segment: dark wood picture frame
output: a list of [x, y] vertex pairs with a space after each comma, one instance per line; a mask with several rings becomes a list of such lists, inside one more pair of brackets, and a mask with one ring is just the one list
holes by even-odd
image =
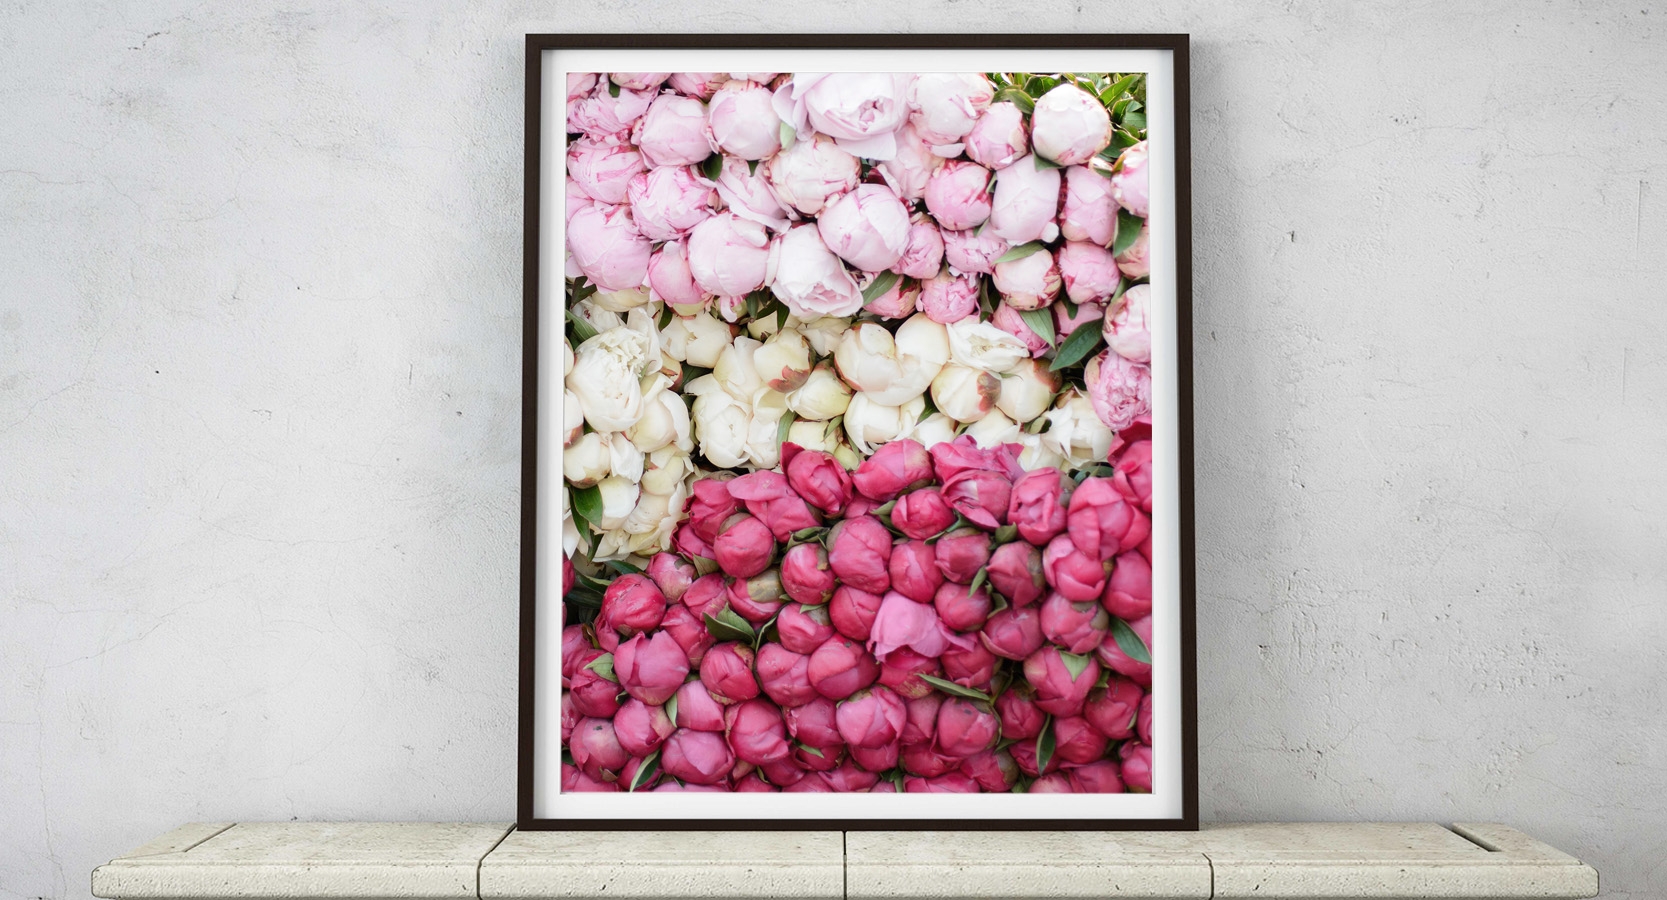
[[756, 821], [751, 830], [1028, 830], [1196, 830], [1198, 826], [1195, 575], [1192, 390], [1192, 279], [1189, 36], [1185, 34], [923, 34], [919, 35], [781, 34], [530, 34], [526, 35], [523, 266], [523, 354], [519, 679], [518, 684], [517, 827], [524, 830], [749, 830], [747, 821], [735, 819], [556, 819], [535, 817], [534, 768], [538, 474], [540, 213], [543, 51], [567, 49], [836, 49], [865, 50], [954, 49], [1150, 49], [1171, 51], [1173, 61], [1176, 228], [1176, 362], [1178, 414], [1179, 593], [1180, 597], [1182, 816], [1172, 819], [951, 820], [935, 819], [773, 819]]

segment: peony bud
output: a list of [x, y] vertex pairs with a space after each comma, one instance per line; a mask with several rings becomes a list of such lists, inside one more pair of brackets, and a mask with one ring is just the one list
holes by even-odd
[[[1145, 687], [1151, 687], [1152, 669], [1151, 664], [1138, 661], [1128, 656], [1122, 649], [1114, 632], [1110, 634], [1096, 651], [1097, 657], [1106, 667], [1127, 677], [1136, 683]], [[1151, 648], [1152, 636], [1152, 623], [1151, 616], [1127, 622], [1131, 630], [1139, 636], [1147, 648]]]
[[1118, 755], [1121, 761], [1121, 777], [1129, 792], [1150, 793], [1152, 789], [1153, 758], [1151, 746], [1129, 740], [1120, 746]]
[[945, 700], [940, 709], [936, 724], [934, 747], [940, 753], [948, 757], [965, 758], [993, 748], [1001, 734], [998, 719], [992, 706], [987, 703], [959, 697], [952, 697]]
[[943, 166], [945, 160], [936, 154], [912, 126], [904, 126], [897, 134], [896, 154], [889, 159], [879, 162], [877, 168], [884, 182], [894, 190], [898, 196], [908, 201], [921, 200], [931, 176]]
[[940, 658], [943, 669], [943, 677], [958, 684], [983, 691], [991, 690], [996, 668], [1000, 660], [979, 641], [966, 650], [948, 650]]
[[933, 486], [910, 491], [896, 498], [896, 503], [890, 515], [891, 523], [906, 536], [918, 540], [933, 538], [955, 523], [956, 515], [943, 498], [941, 491]]
[[1066, 524], [1067, 503], [1074, 485], [1057, 469], [1037, 469], [1027, 473], [1014, 483], [1010, 496], [1007, 522], [1015, 526], [1020, 537], [1037, 546], [1045, 545], [1063, 530]]
[[1007, 305], [1016, 310], [1031, 310], [1046, 307], [1057, 297], [1063, 284], [1059, 269], [1052, 252], [1045, 249], [1013, 260], [996, 263], [993, 270], [993, 284]]
[[785, 709], [790, 709], [812, 701], [818, 696], [809, 679], [810, 657], [787, 649], [783, 644], [765, 643], [758, 652], [756, 666], [759, 680], [765, 694], [774, 702]]
[[739, 513], [729, 517], [721, 527], [714, 544], [718, 564], [727, 575], [740, 578], [749, 578], [762, 572], [769, 566], [773, 558], [775, 547], [769, 527], [763, 520], [744, 513]]
[[666, 166], [632, 177], [626, 192], [636, 226], [643, 235], [656, 242], [682, 239], [696, 225], [710, 216], [718, 201], [718, 195], [712, 184], [699, 177], [692, 168], [685, 166]]
[[771, 569], [747, 579], [733, 579], [726, 589], [726, 597], [729, 608], [754, 625], [761, 625], [770, 621], [779, 610], [786, 598], [781, 586], [779, 574], [775, 569]]
[[811, 319], [823, 316], [851, 316], [863, 309], [863, 298], [855, 282], [837, 257], [824, 242], [815, 226], [805, 224], [791, 228], [771, 244], [767, 277], [772, 291], [797, 317]]
[[738, 760], [755, 765], [763, 765], [787, 759], [791, 750], [786, 740], [786, 730], [781, 711], [767, 700], [751, 700], [729, 707], [725, 715], [727, 742]]
[[1058, 168], [1037, 168], [1035, 157], [1025, 157], [996, 173], [989, 226], [991, 232], [1015, 245], [1035, 241], [1052, 242], [1059, 237], [1059, 228], [1055, 223], [1060, 200], [1061, 177]]
[[[693, 526], [689, 522], [679, 526], [674, 538], [674, 546], [678, 552], [694, 564], [698, 572], [706, 574], [716, 573], [718, 566], [713, 556], [715, 552], [707, 542], [697, 534]], [[683, 602], [689, 603], [687, 593]]]
[[932, 458], [919, 443], [909, 440], [900, 440], [885, 445], [860, 465], [852, 476], [853, 484], [857, 492], [877, 502], [890, 501], [906, 490], [925, 484], [933, 478]]
[[947, 325], [977, 315], [979, 290], [977, 277], [957, 275], [949, 268], [945, 268], [936, 275], [923, 283], [919, 303], [920, 310], [931, 321]]
[[777, 541], [786, 542], [798, 531], [820, 526], [820, 522], [809, 506], [792, 487], [788, 478], [778, 472], [756, 471], [736, 478], [727, 483], [731, 495], [745, 502], [748, 512], [764, 523]]
[[646, 570], [648, 575], [668, 601], [675, 602], [679, 600], [697, 575], [693, 565], [668, 552], [661, 552], [652, 557]]
[[993, 613], [980, 631], [980, 638], [984, 646], [997, 656], [1012, 660], [1025, 659], [1041, 647], [1044, 639], [1040, 627], [1039, 614], [1035, 608], [1011, 608]]
[[722, 609], [727, 600], [727, 582], [722, 574], [712, 573], [697, 578], [685, 593], [682, 599], [683, 604], [698, 616], [713, 614]]
[[668, 73], [611, 73], [611, 81], [622, 88], [629, 90], [642, 91], [654, 91], [670, 77]]
[[[834, 792], [867, 792], [878, 783], [879, 777], [874, 770], [861, 766], [854, 758], [848, 758], [841, 765], [830, 771], [820, 774], [822, 779]], [[852, 748], [853, 757], [862, 748]]]
[[618, 772], [632, 757], [621, 745], [616, 735], [613, 723], [609, 720], [600, 718], [584, 718], [575, 726], [568, 748], [576, 765], [586, 776], [597, 781], [612, 782], [616, 780]]
[[750, 166], [735, 158], [726, 157], [720, 174], [715, 182], [717, 191], [724, 205], [737, 217], [763, 226], [773, 231], [780, 232], [788, 227], [790, 214], [777, 197], [762, 171], [754, 172]]
[[862, 646], [847, 638], [834, 637], [817, 649], [810, 657], [808, 677], [816, 692], [831, 700], [841, 700], [872, 684], [878, 678], [879, 664]]
[[928, 778], [905, 778], [905, 791], [909, 793], [976, 793], [979, 789], [976, 781], [961, 773], [957, 771], [946, 773], [940, 776]]
[[1031, 691], [1021, 682], [998, 696], [995, 702], [996, 710], [1000, 718], [1001, 732], [1004, 738], [1022, 741], [1037, 737], [1047, 722], [1046, 714], [1036, 705]]
[[1016, 422], [1027, 423], [1044, 414], [1058, 391], [1062, 380], [1060, 374], [1049, 370], [1046, 363], [1033, 359], [1023, 359], [1001, 375], [1001, 388], [995, 401], [996, 408]]
[[1070, 769], [1066, 774], [1074, 791], [1078, 793], [1120, 793], [1124, 792], [1119, 763], [1111, 760], [1102, 760]]
[[928, 695], [936, 689], [920, 677], [925, 674], [940, 678], [942, 674], [938, 658], [926, 656], [906, 648], [898, 648], [891, 651], [881, 665], [879, 683], [893, 690], [900, 696], [910, 699]]
[[1057, 252], [1056, 258], [1065, 292], [1074, 303], [1104, 305], [1115, 292], [1121, 281], [1121, 274], [1110, 251], [1097, 244], [1080, 241], [1067, 241]]
[[1078, 551], [1091, 558], [1105, 560], [1138, 547], [1150, 531], [1150, 520], [1136, 507], [1128, 503], [1109, 478], [1088, 478], [1081, 483], [1070, 498], [1068, 524], [1070, 536]]
[[937, 274], [942, 265], [945, 249], [945, 242], [941, 231], [935, 222], [925, 213], [917, 213], [911, 220], [902, 255], [891, 269], [906, 277], [916, 279], [927, 279]]
[[1141, 742], [1148, 745], [1152, 744], [1151, 732], [1153, 708], [1152, 695], [1148, 694], [1142, 699], [1136, 721], [1137, 733]]
[[576, 712], [583, 717], [611, 718], [620, 706], [617, 697], [619, 691], [618, 683], [602, 676], [593, 666], [596, 661], [605, 659], [606, 655], [601, 649], [585, 648], [574, 654], [571, 659], [574, 664], [569, 679], [569, 699]]
[[582, 137], [569, 146], [567, 156], [567, 172], [586, 197], [608, 204], [619, 204], [627, 201], [629, 184], [647, 169], [637, 149], [628, 144]]
[[960, 424], [942, 413], [933, 413], [915, 425], [909, 436], [929, 449], [937, 444], [951, 442], [956, 438]]
[[787, 480], [794, 491], [811, 505], [830, 515], [838, 516], [853, 497], [852, 478], [832, 455], [824, 452], [800, 450], [795, 446], [784, 446], [782, 453]]
[[1110, 617], [1097, 601], [1074, 602], [1054, 592], [1040, 606], [1040, 621], [1044, 638], [1056, 646], [1075, 654], [1093, 653], [1110, 630]]
[[603, 434], [591, 432], [582, 435], [566, 448], [562, 455], [563, 477], [575, 487], [582, 488], [593, 486], [608, 476], [610, 468], [609, 442]]
[[786, 403], [801, 420], [826, 421], [845, 413], [849, 406], [852, 394], [850, 387], [837, 375], [832, 364], [825, 361], [815, 365], [801, 386], [787, 394]]
[[935, 592], [932, 602], [940, 618], [947, 627], [960, 632], [975, 631], [981, 628], [987, 620], [992, 607], [992, 599], [984, 588], [972, 592], [967, 585], [946, 582], [941, 584]]
[[628, 209], [623, 206], [593, 206], [575, 212], [566, 231], [568, 247], [579, 270], [602, 290], [616, 291], [637, 287], [644, 283], [652, 250], [652, 243], [638, 231]]
[[621, 90], [617, 96], [613, 95], [606, 88], [599, 86], [588, 96], [574, 104], [570, 99], [568, 130], [583, 132], [586, 137], [594, 139], [613, 137], [616, 143], [623, 143], [633, 125], [645, 113], [656, 94], [651, 90]]
[[897, 541], [893, 546], [888, 565], [891, 589], [919, 602], [930, 602], [943, 579], [936, 566], [934, 548], [923, 540]]
[[735, 765], [735, 755], [722, 735], [711, 731], [698, 731], [680, 728], [667, 739], [662, 748], [660, 763], [663, 772], [682, 781], [697, 785], [710, 785], [722, 782]]
[[666, 598], [648, 575], [632, 573], [617, 577], [604, 592], [598, 622], [600, 627], [614, 629], [622, 638], [658, 628], [666, 611]]
[[885, 73], [836, 73], [811, 75], [799, 74], [776, 90], [774, 102], [778, 117], [794, 126], [801, 142], [817, 132], [831, 136], [853, 153], [875, 160], [890, 159], [896, 151], [895, 133], [903, 125], [908, 113], [906, 94], [913, 76]]
[[738, 793], [747, 792], [779, 792], [780, 789], [763, 779], [758, 772], [753, 772], [735, 783], [734, 792]]
[[751, 699], [758, 695], [759, 687], [753, 673], [754, 653], [750, 647], [734, 642], [716, 644], [706, 655], [699, 668], [700, 679], [715, 701], [725, 705]]
[[836, 718], [836, 705], [834, 701], [819, 696], [804, 704], [784, 711], [786, 725], [794, 740], [804, 745], [824, 750], [835, 750], [843, 745], [844, 741], [838, 730]]
[[634, 757], [645, 757], [656, 750], [673, 731], [675, 727], [662, 706], [650, 706], [633, 697], [621, 705], [613, 720], [616, 736], [621, 746]]
[[1113, 352], [1132, 362], [1145, 364], [1151, 361], [1151, 340], [1149, 318], [1149, 286], [1143, 284], [1129, 288], [1124, 294], [1118, 306], [1108, 312], [1104, 320], [1103, 333], [1108, 346]]
[[[959, 584], [970, 584], [980, 569], [984, 568], [991, 556], [990, 536], [977, 528], [963, 527], [939, 538], [934, 546], [938, 568], [946, 580]], [[956, 501], [945, 491], [946, 497], [953, 507]]]
[[1109, 112], [1098, 99], [1077, 86], [1068, 83], [1058, 85], [1036, 100], [1031, 123], [1031, 140], [1037, 154], [1062, 166], [1080, 165], [1089, 161], [1111, 142], [1112, 128]]
[[982, 418], [994, 407], [995, 399], [1000, 390], [1000, 381], [997, 376], [988, 372], [951, 363], [942, 369], [931, 385], [931, 394], [934, 405], [946, 415], [962, 423], [974, 422]]
[[859, 590], [848, 585], [840, 585], [833, 592], [829, 605], [830, 620], [838, 633], [853, 640], [867, 641], [870, 636], [873, 623], [882, 600], [882, 595]]
[[[904, 771], [922, 778], [934, 778], [956, 770], [962, 760], [940, 754], [928, 743], [905, 744], [900, 755], [900, 760]], [[916, 781], [920, 779], [906, 779], [906, 783], [910, 781]]]
[[1102, 605], [1111, 615], [1130, 621], [1150, 615], [1152, 607], [1152, 572], [1150, 564], [1140, 552], [1130, 551], [1118, 555], [1114, 561], [1114, 567], [1101, 600]]
[[1010, 753], [1004, 750], [988, 750], [968, 757], [961, 765], [959, 771], [970, 778], [985, 792], [998, 793], [1010, 792], [1016, 784], [1019, 774], [1019, 770]]
[[1084, 554], [1074, 545], [1071, 534], [1061, 534], [1050, 541], [1043, 553], [1043, 568], [1050, 586], [1069, 600], [1079, 602], [1097, 600], [1104, 590], [1111, 567], [1109, 559], [1102, 560], [1091, 554]]
[[768, 159], [780, 149], [780, 120], [771, 107], [771, 91], [757, 84], [743, 81], [730, 81], [714, 92], [708, 104], [707, 135], [715, 146], [739, 159], [753, 161]]
[[964, 144], [967, 157], [993, 170], [1005, 169], [1026, 154], [1028, 142], [1023, 113], [1014, 103], [1004, 101], [991, 105], [980, 117], [966, 137]]
[[803, 543], [789, 548], [783, 555], [780, 566], [780, 575], [783, 588], [787, 595], [800, 604], [813, 605], [827, 603], [838, 583], [831, 570], [826, 551], [817, 543]]
[[690, 667], [697, 667], [707, 651], [717, 642], [707, 629], [701, 616], [686, 606], [677, 605], [669, 608], [660, 626], [663, 631], [670, 634], [688, 658]]
[[1137, 440], [1124, 449], [1116, 460], [1112, 483], [1131, 504], [1137, 504], [1149, 515], [1152, 511], [1153, 476], [1152, 471], [1152, 444], [1150, 440]]
[[661, 705], [675, 694], [689, 672], [688, 657], [671, 634], [661, 631], [652, 635], [640, 634], [620, 644], [614, 655], [614, 671], [620, 687], [633, 697], [648, 705]]
[[862, 748], [876, 748], [898, 741], [905, 722], [906, 710], [904, 700], [887, 687], [880, 686], [857, 692], [837, 705], [836, 721], [840, 737], [850, 746]]
[[1123, 150], [1118, 160], [1118, 170], [1112, 179], [1113, 194], [1118, 204], [1135, 216], [1146, 219], [1149, 213], [1149, 178], [1147, 170], [1148, 152], [1147, 141], [1142, 141]]
[[828, 249], [855, 268], [871, 272], [883, 271], [897, 263], [907, 247], [910, 228], [909, 212], [897, 195], [884, 185], [865, 184], [836, 199], [817, 218], [817, 231]]
[[884, 593], [890, 584], [887, 566], [891, 550], [891, 538], [885, 527], [873, 515], [843, 519], [833, 527], [829, 537], [829, 562], [834, 575], [844, 583], [871, 593]]
[[806, 216], [817, 216], [833, 200], [856, 187], [860, 172], [860, 161], [824, 136], [818, 136], [813, 140], [802, 140], [770, 157], [760, 169], [772, 192], [780, 203]]
[[934, 692], [917, 698], [908, 698], [906, 704], [906, 720], [900, 736], [901, 742], [905, 745], [930, 744], [935, 735], [937, 717], [943, 702], [947, 699], [946, 695]]
[[1114, 432], [1123, 430], [1140, 417], [1149, 414], [1151, 409], [1151, 376], [1148, 367], [1130, 361], [1108, 349], [1091, 359], [1084, 372], [1084, 380], [1088, 390], [1087, 397], [1098, 421]]
[[1063, 793], [1072, 793], [1076, 790], [1068, 775], [1062, 772], [1051, 772], [1035, 779], [1027, 793], [1036, 794]]
[[[934, 145], [956, 144], [973, 129], [981, 113], [989, 107], [994, 91], [988, 79], [980, 73], [935, 73], [918, 75], [909, 88], [910, 115], [908, 120], [926, 143]], [[948, 148], [958, 155], [961, 147]]]
[[1134, 242], [1115, 258], [1122, 275], [1130, 279], [1138, 279], [1148, 277], [1151, 273], [1149, 232], [1143, 221], [1141, 229]]
[[989, 170], [975, 163], [957, 160], [948, 162], [931, 175], [924, 192], [924, 199], [927, 210], [944, 230], [957, 231], [974, 228], [984, 223], [991, 214], [991, 199], [986, 190], [991, 174]]
[[712, 148], [706, 136], [706, 106], [698, 100], [670, 93], [657, 96], [643, 116], [633, 127], [632, 136], [650, 166], [685, 166], [700, 162], [712, 153]]
[[862, 323], [851, 329], [835, 348], [834, 359], [841, 376], [852, 388], [863, 393], [869, 403], [890, 407], [899, 406], [923, 394], [949, 357], [948, 333], [933, 320], [917, 314], [899, 326], [895, 337], [878, 323]]
[[763, 225], [736, 216], [732, 211], [712, 215], [698, 224], [690, 231], [687, 251], [690, 269], [696, 283], [706, 292], [727, 297], [740, 297], [762, 286], [765, 282], [771, 249]]
[[1023, 670], [1026, 680], [1035, 691], [1035, 702], [1040, 710], [1056, 717], [1076, 716], [1081, 714], [1088, 694], [1099, 678], [1100, 666], [1093, 656], [1073, 656], [1070, 661], [1057, 647], [1046, 644], [1026, 659]]
[[835, 634], [827, 606], [808, 606], [798, 603], [792, 603], [783, 607], [775, 623], [781, 645], [796, 653], [808, 655]]
[[941, 234], [945, 248], [944, 258], [951, 270], [958, 275], [988, 274], [992, 272], [997, 260], [1012, 248], [1012, 244], [988, 228], [957, 231], [944, 230]]
[[1112, 675], [1105, 688], [1097, 688], [1088, 695], [1083, 714], [1087, 721], [1105, 737], [1111, 740], [1123, 740], [1134, 734], [1137, 716], [1144, 694], [1140, 686], [1125, 677]]
[[1059, 224], [1061, 236], [1070, 241], [1083, 241], [1109, 247], [1116, 237], [1118, 205], [1112, 196], [1112, 182], [1088, 166], [1077, 165], [1065, 170], [1065, 189]]

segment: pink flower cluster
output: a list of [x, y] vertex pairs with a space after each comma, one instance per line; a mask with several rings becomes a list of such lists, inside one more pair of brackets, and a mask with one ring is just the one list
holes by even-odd
[[[584, 276], [605, 293], [637, 291], [685, 316], [711, 309], [735, 323], [748, 295], [764, 290], [801, 320], [869, 314], [880, 319], [902, 319], [919, 312], [942, 324], [983, 318], [1022, 341], [1032, 357], [1051, 356], [1080, 326], [1100, 325], [1109, 349], [1099, 354], [1082, 380], [1105, 425], [1119, 431], [1150, 409], [1150, 340], [1144, 287], [1124, 289], [1150, 272], [1143, 219], [1149, 214], [1145, 141], [1108, 159], [1116, 129], [1106, 103], [1074, 80], [1063, 80], [1031, 100], [976, 73], [574, 73], [567, 80], [567, 245], [570, 277]], [[1139, 229], [1138, 238], [1119, 240], [1120, 227]], [[992, 302], [981, 310], [984, 279]]]
[[654, 556], [644, 572], [620, 575], [607, 587], [594, 623], [566, 627], [562, 650], [563, 790], [697, 791], [1118, 792], [1151, 790], [1151, 443], [1145, 422], [1122, 432], [1107, 474], [1075, 481], [1056, 469], [1022, 470], [1014, 444], [982, 449], [966, 437], [927, 448], [911, 440], [890, 441], [850, 473], [829, 454], [785, 444], [779, 469], [696, 480], [672, 551]]

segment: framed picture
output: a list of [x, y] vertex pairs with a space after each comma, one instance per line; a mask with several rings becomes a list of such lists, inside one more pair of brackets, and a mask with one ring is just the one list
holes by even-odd
[[1194, 666], [1188, 46], [1186, 35], [727, 36], [529, 35], [527, 42], [519, 825], [529, 829], [1196, 829]]

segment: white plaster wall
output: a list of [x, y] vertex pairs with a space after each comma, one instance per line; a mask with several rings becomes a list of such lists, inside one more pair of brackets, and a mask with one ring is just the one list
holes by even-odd
[[184, 820], [327, 818], [507, 819], [513, 816], [519, 400], [522, 33], [531, 30], [1191, 31], [1194, 41], [1199, 587], [1203, 806], [1207, 819], [1498, 819], [1593, 861], [1611, 898], [1667, 896], [1667, 296], [1667, 6], [1656, 0], [1451, 3], [1185, 0], [1159, 5], [926, 0], [903, 3], [516, 3], [31, 2], [0, 3], [0, 891], [5, 898], [85, 897], [91, 867]]

